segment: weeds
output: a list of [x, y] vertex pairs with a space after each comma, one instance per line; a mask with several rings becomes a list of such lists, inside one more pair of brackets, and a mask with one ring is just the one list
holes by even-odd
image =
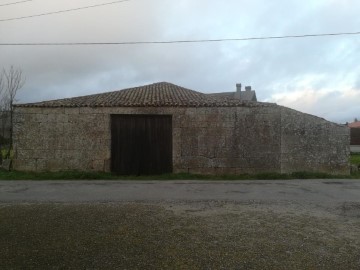
[[360, 165], [360, 153], [351, 153], [350, 160], [351, 164], [358, 165]]

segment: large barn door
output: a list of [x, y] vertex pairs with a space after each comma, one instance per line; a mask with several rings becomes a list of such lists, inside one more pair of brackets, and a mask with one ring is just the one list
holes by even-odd
[[111, 152], [111, 170], [118, 174], [129, 175], [152, 174], [172, 173], [172, 117], [168, 115], [111, 115], [111, 131], [112, 135]]

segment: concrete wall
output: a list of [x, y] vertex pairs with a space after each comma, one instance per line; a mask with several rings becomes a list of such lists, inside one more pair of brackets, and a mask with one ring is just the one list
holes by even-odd
[[17, 107], [14, 128], [14, 169], [28, 171], [47, 171], [70, 170], [93, 171], [109, 171], [111, 153], [110, 114], [165, 114], [173, 116], [173, 158], [174, 172], [184, 172], [214, 174], [230, 174], [269, 172], [318, 171], [337, 173], [349, 173], [348, 157], [349, 153], [349, 132], [346, 127], [337, 125], [316, 117], [304, 114], [276, 105], [258, 103], [249, 107], [161, 108], [150, 107], [146, 108], [31, 108]]

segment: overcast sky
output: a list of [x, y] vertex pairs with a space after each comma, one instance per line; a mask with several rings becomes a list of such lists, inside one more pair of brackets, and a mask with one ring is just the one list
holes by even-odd
[[[0, 46], [0, 66], [6, 68], [13, 65], [22, 69], [26, 77], [26, 84], [18, 95], [19, 102], [23, 103], [91, 94], [165, 81], [205, 93], [228, 91], [235, 91], [236, 82], [252, 86], [256, 91], [259, 101], [274, 102], [304, 112], [316, 115], [338, 123], [351, 122], [355, 117], [360, 118], [360, 35], [326, 37], [205, 43], [95, 46]], [[349, 32], [360, 32], [360, 1], [356, 0], [216, 0], [132, 0], [122, 3], [52, 15], [12, 21], [0, 21], [0, 43], [57, 42], [100, 42], [157, 41], [257, 37]], [[0, 20], [111, 2], [115, 0], [34, 0], [7, 6], [0, 6]], [[0, 5], [20, 1], [16, 0], [0, 0]]]

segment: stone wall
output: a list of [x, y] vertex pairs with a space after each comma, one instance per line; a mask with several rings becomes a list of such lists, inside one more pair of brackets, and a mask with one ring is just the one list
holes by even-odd
[[61, 170], [110, 171], [111, 145], [110, 114], [164, 114], [173, 116], [173, 164], [174, 172], [183, 172], [213, 174], [232, 174], [265, 172], [318, 171], [325, 171], [335, 173], [348, 173], [348, 147], [349, 133], [347, 128], [333, 124], [322, 119], [271, 104], [257, 103], [257, 105], [246, 107], [216, 107], [194, 108], [147, 107], [109, 108], [36, 108], [16, 107], [14, 130], [14, 169], [26, 171], [56, 171]]
[[240, 107], [234, 108], [225, 107], [221, 108], [194, 108], [185, 110], [184, 114], [176, 115], [174, 121], [175, 126], [174, 133], [175, 133], [174, 140], [180, 149], [174, 158], [174, 165], [175, 171], [184, 172], [212, 174], [233, 174], [263, 172], [275, 171], [280, 173], [280, 111], [273, 107]]
[[14, 168], [19, 170], [30, 171], [47, 171], [70, 170], [97, 171], [101, 171], [105, 170], [106, 161], [110, 158], [109, 149], [110, 140], [108, 115], [97, 113], [90, 113], [86, 114], [82, 113], [80, 108], [16, 108], [14, 122]]
[[350, 137], [349, 132], [349, 128], [344, 125], [340, 125], [333, 123], [312, 115], [306, 114], [285, 107], [281, 107], [281, 171], [284, 173], [300, 171], [318, 172], [322, 172], [334, 174], [349, 174], [349, 157], [350, 153], [349, 144]]

